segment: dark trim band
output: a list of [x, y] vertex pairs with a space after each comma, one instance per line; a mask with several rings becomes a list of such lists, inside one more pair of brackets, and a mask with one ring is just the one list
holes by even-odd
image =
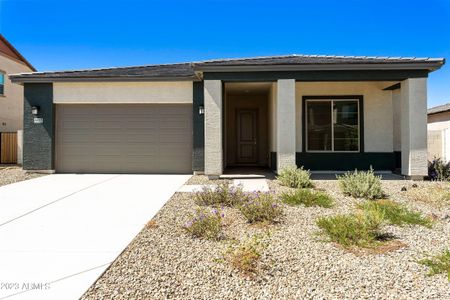
[[376, 152], [354, 153], [304, 153], [296, 152], [296, 163], [298, 167], [302, 166], [306, 169], [320, 171], [351, 171], [356, 169], [361, 170], [367, 170], [371, 167], [377, 171], [394, 171], [398, 167], [396, 158], [397, 154], [393, 152]]
[[203, 80], [221, 80], [231, 82], [235, 82], [239, 81], [244, 82], [275, 81], [282, 79], [294, 79], [298, 81], [312, 82], [315, 81], [401, 81], [410, 78], [428, 78], [428, 70], [345, 70], [343, 71], [289, 71], [243, 72], [207, 72], [203, 73]]

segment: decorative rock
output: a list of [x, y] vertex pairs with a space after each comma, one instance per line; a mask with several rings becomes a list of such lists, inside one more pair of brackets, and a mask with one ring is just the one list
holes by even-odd
[[[336, 205], [331, 209], [316, 207], [307, 208], [286, 206], [284, 220], [281, 224], [264, 226], [247, 224], [238, 210], [233, 208], [225, 208], [224, 230], [228, 240], [218, 242], [191, 238], [181, 228], [196, 207], [189, 193], [176, 193], [154, 218], [158, 228], [144, 228], [123, 253], [87, 292], [82, 299], [244, 299], [445, 299], [449, 299], [450, 284], [445, 275], [427, 276], [427, 268], [417, 263], [426, 253], [435, 254], [450, 246], [450, 222], [437, 220], [431, 229], [418, 226], [386, 226], [382, 230], [393, 235], [409, 247], [383, 254], [367, 254], [355, 255], [318, 238], [316, 221], [320, 216], [351, 213], [363, 200], [342, 195], [336, 180], [313, 181], [316, 188], [325, 190], [335, 201]], [[232, 269], [223, 257], [233, 240], [239, 241], [250, 235], [267, 232], [271, 231], [269, 247], [263, 251], [258, 268], [259, 272], [252, 278], [243, 276]], [[413, 182], [396, 180], [388, 181], [383, 180], [383, 189], [391, 199], [425, 215], [445, 216], [450, 214], [448, 206], [439, 208], [423, 202], [416, 201], [409, 194], [399, 190]], [[292, 189], [279, 186], [275, 181], [268, 181], [270, 189], [278, 194]], [[190, 184], [209, 184], [195, 176]], [[426, 186], [435, 186], [436, 182], [423, 182], [417, 191]]]

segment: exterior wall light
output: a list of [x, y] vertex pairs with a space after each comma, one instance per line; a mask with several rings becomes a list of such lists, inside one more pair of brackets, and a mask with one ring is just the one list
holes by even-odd
[[199, 115], [204, 115], [205, 111], [205, 109], [203, 105], [202, 105], [200, 106], [199, 107]]
[[32, 115], [37, 116], [39, 114], [40, 108], [39, 106], [33, 106], [31, 109], [31, 111]]

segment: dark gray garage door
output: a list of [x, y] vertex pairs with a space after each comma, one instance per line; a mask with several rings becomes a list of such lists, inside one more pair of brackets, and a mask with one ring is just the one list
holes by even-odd
[[168, 105], [153, 104], [147, 105], [113, 105], [100, 104], [96, 105], [56, 105], [56, 171], [65, 173], [69, 172], [84, 173], [191, 173], [192, 149], [192, 106], [180, 104]]

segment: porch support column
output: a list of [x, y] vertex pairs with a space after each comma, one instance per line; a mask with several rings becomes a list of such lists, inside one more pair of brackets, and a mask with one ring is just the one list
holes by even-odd
[[204, 95], [205, 117], [205, 174], [209, 176], [214, 177], [221, 175], [223, 171], [223, 148], [222, 143], [223, 139], [222, 134], [222, 119], [223, 115], [222, 106], [222, 82], [219, 80], [204, 80]]
[[295, 136], [296, 123], [295, 116], [295, 79], [282, 79], [277, 82], [277, 125], [277, 173], [279, 173], [283, 168], [296, 165]]
[[401, 146], [401, 155], [402, 159], [401, 174], [414, 179], [423, 179], [427, 174], [427, 78], [410, 78], [401, 83]]

